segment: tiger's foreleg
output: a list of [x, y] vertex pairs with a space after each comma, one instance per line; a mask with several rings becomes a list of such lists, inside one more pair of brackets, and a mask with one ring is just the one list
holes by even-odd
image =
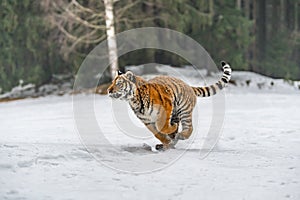
[[162, 144], [160, 144], [156, 145], [156, 149], [160, 150], [162, 149], [166, 149], [173, 148], [176, 143], [177, 142], [174, 143], [175, 136], [178, 131], [179, 124], [179, 120], [174, 120], [172, 116], [172, 105], [171, 101], [165, 100], [164, 105], [158, 104], [154, 104], [151, 117], [152, 119], [152, 123], [146, 124], [147, 128], [154, 134], [154, 136], [162, 142]]
[[149, 130], [154, 134], [154, 136], [162, 142], [162, 144], [158, 144], [154, 147], [158, 150], [165, 150], [173, 147], [172, 142], [172, 137], [171, 139], [170, 135], [161, 133], [158, 131], [155, 125], [155, 123], [150, 124], [146, 125]]
[[162, 112], [162, 113], [157, 119], [156, 123], [155, 123], [157, 130], [159, 130], [160, 133], [168, 135], [177, 132], [178, 128], [178, 123], [171, 123], [171, 115], [170, 111], [168, 112]]

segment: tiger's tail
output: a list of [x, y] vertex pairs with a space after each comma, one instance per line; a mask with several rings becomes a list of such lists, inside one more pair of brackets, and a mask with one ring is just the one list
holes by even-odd
[[224, 88], [230, 80], [232, 71], [230, 65], [223, 61], [222, 60], [221, 64], [223, 68], [223, 74], [221, 79], [217, 82], [216, 83], [209, 86], [197, 87], [192, 87], [192, 90], [193, 88], [195, 94], [200, 97], [208, 97], [216, 94], [216, 93]]

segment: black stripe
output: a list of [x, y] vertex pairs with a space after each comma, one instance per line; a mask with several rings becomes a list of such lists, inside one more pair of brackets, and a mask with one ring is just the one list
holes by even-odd
[[189, 106], [188, 101], [186, 101], [185, 100], [184, 105], [183, 104], [179, 110], [178, 109], [177, 115], [181, 115], [182, 112], [185, 112], [188, 107], [185, 106]]
[[179, 101], [182, 95], [182, 93], [179, 87], [175, 84], [172, 85], [175, 87], [175, 96], [177, 96], [177, 101]]
[[180, 110], [178, 111], [177, 111], [176, 115], [178, 115], [179, 116], [182, 112], [184, 110]]
[[199, 90], [201, 91], [203, 97], [204, 95], [205, 97], [205, 92], [200, 86]]
[[171, 84], [169, 87], [172, 92], [172, 94], [174, 97], [174, 102], [177, 102], [177, 97], [173, 87], [172, 86]]
[[149, 112], [149, 108], [150, 109], [153, 98], [151, 98], [152, 95], [151, 90], [148, 91], [149, 93], [147, 101], [147, 108]]
[[177, 106], [178, 106], [183, 102], [183, 98], [181, 98], [182, 94], [178, 99]]
[[187, 121], [187, 119], [182, 119], [181, 121], [182, 125], [186, 123]]
[[136, 78], [134, 74], [131, 78], [133, 79], [131, 81], [134, 83], [136, 83]]
[[230, 76], [230, 72], [228, 71], [224, 71], [224, 74], [228, 75], [229, 76]]
[[143, 99], [142, 99], [140, 90], [138, 90], [140, 104], [140, 108], [139, 112], [143, 114], [144, 110], [144, 104]]
[[181, 105], [181, 110], [184, 109], [186, 109], [186, 106], [190, 104], [187, 103], [190, 103], [186, 100], [188, 99], [184, 99], [187, 101], [183, 102], [183, 105]]
[[163, 102], [163, 100], [160, 92], [158, 90], [157, 92], [159, 96], [160, 101]]
[[130, 89], [128, 90], [131, 91], [132, 91], [132, 84], [126, 83], [128, 84]]
[[[175, 92], [174, 91], [173, 89], [174, 94], [175, 93], [175, 95], [175, 97], [178, 93], [179, 94], [178, 88], [177, 85], [173, 84], [174, 89], [175, 88]], [[172, 87], [171, 86], [171, 88], [172, 88]]]
[[186, 118], [190, 116], [190, 114], [181, 114], [181, 116], [180, 114], [181, 118]]
[[200, 92], [199, 88], [193, 88], [194, 92], [197, 96], [200, 96], [201, 92]]
[[228, 78], [228, 76], [224, 74], [222, 77], [226, 79], [227, 81], [228, 82], [230, 78], [230, 75]]
[[148, 121], [150, 120], [141, 116], [137, 116], [140, 120], [144, 121]]
[[155, 122], [152, 122], [148, 123], [144, 123], [146, 126], [151, 124], [155, 124]]
[[207, 96], [211, 96], [210, 95], [209, 87], [205, 87], [205, 88], [207, 91]]
[[186, 125], [187, 125], [192, 123], [191, 119], [187, 118], [188, 119], [182, 119], [181, 122], [183, 126]]
[[161, 111], [161, 107], [163, 106], [159, 106], [158, 109], [157, 115], [159, 115]]
[[181, 113], [181, 116], [188, 114], [188, 115], [192, 112], [188, 110], [185, 110], [185, 111]]
[[215, 89], [214, 85], [209, 86], [212, 88], [213, 94], [213, 95], [216, 94], [216, 87]]
[[216, 83], [216, 84], [220, 90], [223, 88], [221, 83], [219, 82]]
[[129, 86], [129, 92], [128, 90], [125, 96], [126, 100], [127, 98], [130, 93], [132, 89], [132, 85], [128, 83], [126, 83], [126, 90]]
[[184, 123], [192, 123], [192, 119], [193, 118], [189, 117], [182, 120]]
[[226, 83], [228, 83], [228, 80], [224, 77], [223, 76], [221, 80]]
[[149, 104], [150, 109], [150, 113], [149, 111], [150, 115], [151, 115], [153, 111], [153, 102], [152, 100]]
[[203, 96], [207, 97], [207, 91], [206, 87], [202, 87], [203, 91], [204, 89], [204, 93], [205, 95]]
[[180, 92], [177, 99], [178, 99], [177, 105], [180, 105], [182, 103], [183, 99], [182, 97], [181, 99], [182, 95]]
[[204, 93], [199, 89], [201, 88], [196, 88], [198, 93], [198, 96], [200, 96]]

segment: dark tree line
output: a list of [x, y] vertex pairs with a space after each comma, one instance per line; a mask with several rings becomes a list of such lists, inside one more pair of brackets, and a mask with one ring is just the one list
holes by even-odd
[[[300, 47], [299, 16], [300, 0], [144, 0], [123, 0], [114, 2], [115, 25], [117, 33], [134, 28], [152, 26], [170, 28], [185, 33], [197, 41], [208, 51], [215, 61], [224, 60], [229, 60], [235, 70], [249, 70], [275, 77], [281, 77], [289, 79], [300, 79]], [[12, 1], [8, 0], [2, 0], [0, 12], [0, 87], [3, 92], [18, 84], [20, 79], [38, 85], [49, 82], [53, 74], [62, 73], [68, 73], [75, 74], [85, 56], [100, 42], [106, 38], [104, 14], [105, 9], [102, 1], [96, 0], [87, 1], [79, 0], [45, 0], [41, 1], [33, 0]], [[119, 61], [119, 67], [153, 62], [173, 65], [179, 67], [188, 63], [178, 56], [168, 52], [148, 49], [136, 51], [121, 57]]]
[[300, 15], [298, 11], [300, 6], [299, 0], [258, 0], [251, 2], [253, 9], [255, 22], [254, 26], [255, 36], [254, 47], [250, 52], [252, 56], [250, 61], [251, 61], [250, 69], [274, 77], [281, 77], [295, 79], [299, 79], [300, 67], [300, 61], [299, 52], [300, 48], [299, 17]]

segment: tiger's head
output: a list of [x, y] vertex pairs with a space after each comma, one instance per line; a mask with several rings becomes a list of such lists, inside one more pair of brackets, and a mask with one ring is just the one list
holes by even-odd
[[124, 74], [118, 72], [115, 77], [108, 89], [108, 93], [109, 97], [116, 99], [127, 100], [129, 100], [134, 97], [134, 93], [136, 89], [135, 81], [136, 83], [135, 75], [130, 71], [128, 71]]

